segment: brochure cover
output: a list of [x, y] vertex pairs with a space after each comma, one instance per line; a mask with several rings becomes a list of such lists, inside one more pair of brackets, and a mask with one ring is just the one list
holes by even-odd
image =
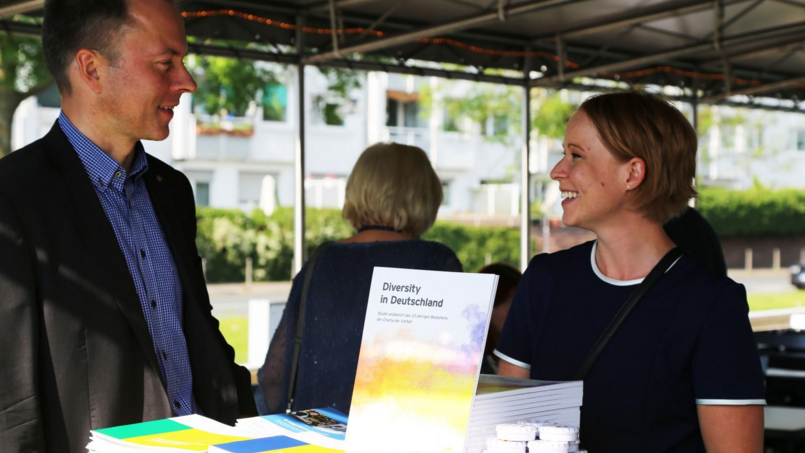
[[168, 419], [158, 420], [91, 431], [91, 442], [87, 449], [91, 451], [140, 451], [144, 450], [155, 451], [191, 451], [206, 452], [210, 445], [246, 440], [253, 437], [243, 435], [239, 430], [199, 415], [190, 415]]
[[472, 274], [385, 268], [376, 267], [372, 279], [346, 439], [349, 451], [398, 452], [463, 451], [498, 277], [490, 274]]
[[267, 453], [271, 452], [300, 453], [344, 453], [340, 450], [335, 450], [313, 445], [285, 436], [276, 436], [271, 437], [241, 441], [219, 445], [211, 446], [209, 450], [210, 453]]
[[296, 411], [286, 414], [277, 414], [238, 420], [237, 427], [256, 437], [275, 436], [279, 435], [289, 437], [305, 443], [337, 450], [343, 449], [347, 427], [348, 417], [336, 409], [330, 408], [324, 409], [318, 408]]

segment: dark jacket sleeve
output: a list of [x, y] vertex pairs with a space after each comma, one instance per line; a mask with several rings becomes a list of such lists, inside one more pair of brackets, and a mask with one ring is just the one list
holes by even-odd
[[[251, 388], [251, 374], [248, 369], [235, 363], [235, 351], [226, 341], [220, 330], [219, 322], [212, 314], [212, 309], [206, 289], [202, 266], [195, 266], [193, 280], [203, 286], [201, 290], [204, 306], [201, 307], [204, 316], [210, 324], [217, 337], [216, 341], [221, 343], [226, 353], [228, 365], [231, 369], [237, 389], [240, 417], [258, 416]], [[189, 181], [183, 174], [177, 172], [180, 177], [178, 181], [178, 189], [183, 205], [187, 207], [184, 215], [190, 225], [192, 242], [190, 249], [193, 254], [193, 259], [199, 262], [201, 261], [195, 241], [197, 230], [197, 220], [195, 206], [195, 201]]]
[[35, 297], [35, 281], [33, 263], [19, 222], [8, 199], [0, 192], [0, 346], [0, 443], [0, 453], [46, 452], [40, 405], [40, 397], [38, 389], [38, 315]]

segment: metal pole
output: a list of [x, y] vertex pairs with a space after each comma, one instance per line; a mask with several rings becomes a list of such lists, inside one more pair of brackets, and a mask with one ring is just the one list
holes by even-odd
[[[805, 76], [803, 76], [778, 82], [770, 83], [747, 88], [738, 90], [732, 90], [731, 95], [746, 95], [751, 95], [782, 89], [805, 82]], [[710, 103], [718, 102], [731, 96], [725, 93], [718, 95], [710, 96], [702, 98], [702, 101]]]
[[[694, 186], [696, 183], [696, 177], [701, 159], [701, 155], [699, 151], [698, 140], [698, 134], [699, 136], [698, 127], [699, 123], [698, 110], [699, 105], [698, 98], [698, 91], [692, 83], [691, 89], [692, 97], [691, 101], [692, 111], [692, 125], [697, 138], [696, 162], [694, 172]], [[698, 204], [698, 198], [694, 197], [691, 201], [691, 207], [697, 208]]]
[[26, 1], [11, 5], [0, 7], [0, 17], [12, 16], [18, 14], [23, 14], [40, 9], [44, 7], [45, 0], [32, 0], [30, 1]]
[[[336, 17], [335, 0], [329, 0], [329, 5], [330, 19], [332, 40], [333, 52], [337, 57], [340, 57], [338, 38], [338, 32], [336, 22]], [[300, 52], [299, 55], [303, 55]]]
[[[295, 181], [294, 238], [294, 275], [300, 271], [306, 258], [305, 227], [305, 200], [304, 196], [305, 166], [305, 65], [301, 60], [297, 65], [297, 104], [299, 112], [298, 117], [297, 134], [295, 146]], [[296, 34], [297, 54], [302, 55], [304, 51], [303, 36], [300, 26]], [[297, 24], [301, 26], [303, 22], [303, 16], [297, 16]]]
[[558, 80], [561, 82], [565, 82], [565, 74], [566, 56], [564, 43], [564, 39], [561, 34], [557, 34], [556, 39], [558, 59], [558, 64], [557, 68], [558, 72]]
[[[523, 142], [521, 154], [521, 223], [520, 227], [521, 231], [521, 269], [524, 273], [528, 265], [531, 255], [530, 247], [531, 243], [530, 224], [530, 206], [531, 202], [530, 191], [530, 173], [529, 169], [530, 155], [530, 130], [531, 120], [530, 115], [531, 89], [526, 82], [523, 91], [523, 98], [521, 120], [522, 120]], [[530, 78], [530, 71], [531, 61], [530, 57], [526, 57], [524, 67], [524, 77], [527, 82]]]

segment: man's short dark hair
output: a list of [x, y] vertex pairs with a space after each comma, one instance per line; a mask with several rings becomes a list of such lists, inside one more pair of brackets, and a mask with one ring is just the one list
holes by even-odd
[[114, 63], [118, 57], [117, 40], [125, 29], [130, 19], [127, 0], [46, 0], [44, 7], [44, 18], [42, 39], [46, 66], [54, 78], [60, 90], [65, 94], [70, 94], [71, 88], [68, 73], [68, 68], [77, 51], [83, 48], [95, 50]]

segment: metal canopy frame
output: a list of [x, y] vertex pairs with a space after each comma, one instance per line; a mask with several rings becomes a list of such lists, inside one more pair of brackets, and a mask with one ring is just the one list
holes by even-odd
[[[606, 79], [635, 84], [683, 86], [685, 95], [670, 98], [692, 104], [711, 103], [804, 113], [797, 101], [790, 107], [759, 102], [751, 96], [774, 92], [777, 98], [805, 99], [805, 65], [791, 61], [805, 45], [805, 4], [788, 0], [664, 0], [644, 7], [636, 0], [607, 0], [612, 12], [597, 16], [567, 13], [566, 17], [584, 17], [573, 22], [554, 21], [523, 34], [522, 21], [539, 21], [557, 10], [584, 12], [595, 7], [590, 0], [444, 0], [438, 4], [442, 15], [448, 9], [454, 19], [434, 19], [424, 10], [414, 15], [408, 7], [420, 0], [195, 0], [182, 5], [189, 12], [207, 11], [208, 16], [186, 18], [188, 33], [199, 38], [189, 46], [192, 53], [280, 63], [296, 66], [298, 105], [303, 106], [305, 83], [304, 68], [309, 65], [438, 77], [523, 87], [523, 146], [521, 154], [521, 264], [524, 269], [530, 256], [530, 204], [529, 179], [530, 89], [535, 87], [608, 92], [625, 90], [624, 85], [609, 87], [581, 84], [580, 78]], [[298, 272], [304, 262], [306, 246], [304, 241], [305, 111], [300, 107], [296, 146], [294, 269]], [[0, 8], [0, 32], [34, 36], [41, 34], [40, 26], [6, 19], [17, 14], [39, 14], [45, 0], [23, 0]], [[764, 24], [760, 27], [739, 27], [760, 10], [777, 6], [802, 12], [791, 22]], [[458, 64], [459, 69], [449, 70], [418, 66], [408, 62], [412, 59]], [[278, 51], [217, 44], [229, 40], [264, 43]], [[630, 44], [635, 33], [656, 37], [641, 48]], [[261, 25], [268, 19], [281, 27], [261, 27], [247, 22], [263, 15]], [[487, 68], [514, 69], [520, 76], [486, 72]], [[672, 24], [690, 18], [694, 31]], [[356, 37], [347, 39], [347, 28], [357, 28]], [[356, 53], [376, 58], [349, 58]], [[733, 96], [744, 97], [749, 102], [740, 102]], [[712, 20], [701, 19], [709, 13]], [[726, 31], [741, 28], [730, 35]], [[662, 67], [646, 68], [656, 63]], [[667, 41], [681, 43], [668, 46]], [[293, 53], [280, 50], [294, 48]]]

